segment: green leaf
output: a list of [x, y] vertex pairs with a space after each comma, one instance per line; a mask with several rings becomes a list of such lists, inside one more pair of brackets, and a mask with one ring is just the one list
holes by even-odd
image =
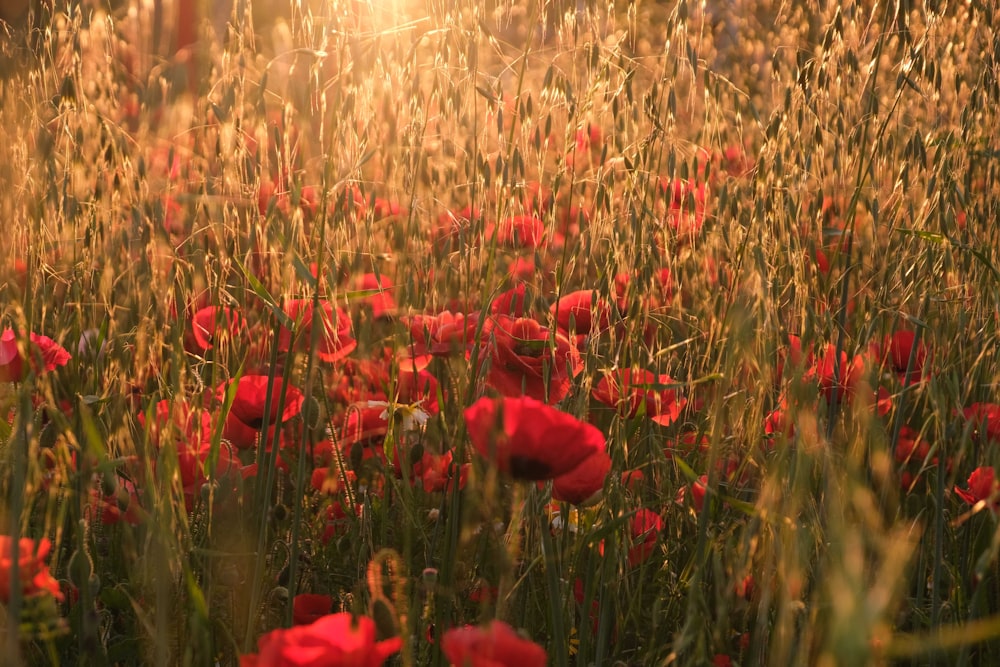
[[291, 319], [277, 303], [264, 286], [237, 258], [233, 256], [233, 260], [237, 265], [253, 291], [264, 303], [282, 325], [289, 329], [293, 327], [293, 323]]
[[895, 232], [906, 235], [914, 236], [923, 240], [940, 244], [948, 241], [947, 237], [940, 233], [931, 232], [923, 230], [919, 230], [903, 228], [896, 228]]
[[602, 522], [599, 528], [590, 532], [586, 536], [586, 544], [596, 544], [626, 527], [638, 510], [634, 510], [620, 515], [609, 521]]
[[695, 482], [699, 480], [699, 475], [682, 459], [678, 457], [673, 457], [672, 459], [676, 464], [686, 478], [691, 482]]
[[292, 256], [292, 263], [296, 273], [300, 279], [308, 285], [311, 290], [316, 290], [318, 283], [317, 279], [312, 273], [310, 269], [295, 252]]

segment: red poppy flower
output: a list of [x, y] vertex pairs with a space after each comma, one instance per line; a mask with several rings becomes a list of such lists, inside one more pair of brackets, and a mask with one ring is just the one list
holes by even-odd
[[483, 579], [477, 579], [468, 592], [468, 599], [477, 604], [488, 603], [497, 599], [499, 591], [498, 587], [490, 585], [489, 582]]
[[707, 475], [701, 475], [699, 478], [690, 484], [691, 496], [692, 504], [696, 512], [700, 513], [704, 507], [704, 503], [707, 492], [708, 479]]
[[[624, 317], [635, 313], [638, 306], [642, 312], [663, 311], [669, 308], [674, 296], [674, 288], [671, 271], [665, 267], [653, 272], [651, 283], [640, 283], [635, 280], [635, 276], [625, 273], [618, 274], [615, 278], [614, 296], [618, 311]], [[652, 341], [656, 335], [656, 326], [651, 322], [647, 322], [643, 334], [645, 340]]]
[[98, 488], [92, 488], [90, 496], [90, 506], [87, 510], [86, 516], [89, 521], [99, 520], [102, 525], [114, 525], [124, 522], [136, 527], [145, 519], [145, 514], [141, 507], [139, 496], [133, 482], [124, 479], [118, 481], [117, 488], [107, 495]]
[[182, 178], [182, 173], [187, 170], [188, 162], [184, 156], [190, 150], [187, 146], [176, 144], [161, 144], [153, 148], [147, 156], [147, 161], [149, 173], [154, 174], [156, 178], [164, 178], [176, 182]]
[[298, 625], [291, 628], [275, 630], [261, 637], [258, 642], [258, 654], [241, 656], [240, 667], [380, 667], [389, 656], [400, 650], [402, 643], [400, 636], [382, 641], [376, 641], [376, 625], [371, 618], [362, 616], [355, 619], [349, 612], [325, 615], [309, 625]]
[[612, 313], [610, 304], [594, 290], [579, 290], [562, 295], [549, 309], [560, 331], [568, 335], [572, 332], [581, 335], [587, 335], [605, 330], [610, 326]]
[[[927, 353], [926, 347], [922, 341], [917, 342], [915, 331], [901, 330], [895, 332], [888, 340], [886, 346], [886, 360], [899, 379], [902, 384], [906, 385], [919, 382], [923, 374]], [[911, 355], [913, 359], [913, 367], [909, 368]]]
[[964, 490], [956, 485], [954, 489], [955, 493], [970, 505], [974, 505], [981, 501], [990, 501], [992, 508], [995, 512], [1000, 505], [1000, 482], [996, 478], [995, 468], [991, 467], [981, 467], [972, 471], [967, 481], [968, 490]]
[[487, 236], [488, 240], [495, 232], [497, 244], [504, 247], [532, 249], [541, 246], [544, 240], [545, 226], [541, 218], [530, 214], [511, 216], [502, 221], [493, 229], [487, 229]]
[[233, 447], [223, 441], [218, 451], [214, 472], [209, 473], [204, 469], [211, 453], [211, 444], [207, 442], [196, 448], [192, 447], [178, 451], [178, 463], [187, 511], [192, 511], [203, 486], [211, 480], [219, 484], [219, 489], [233, 494], [240, 488], [240, 482], [256, 474], [256, 465], [244, 466]]
[[520, 283], [514, 287], [501, 293], [494, 298], [490, 305], [490, 312], [497, 315], [507, 315], [513, 317], [523, 317], [526, 310], [526, 284]]
[[600, 451], [588, 457], [579, 465], [570, 472], [554, 478], [552, 496], [553, 500], [568, 502], [575, 505], [589, 505], [598, 501], [606, 479], [611, 468], [612, 462], [606, 451]]
[[[411, 485], [420, 482], [425, 492], [430, 493], [447, 491], [452, 489], [457, 477], [458, 489], [463, 489], [467, 481], [469, 464], [459, 466], [457, 476], [452, 475], [453, 454], [450, 450], [440, 455], [418, 448], [410, 450], [411, 463], [410, 480]], [[396, 456], [393, 461], [393, 466], [397, 477], [402, 478], [403, 474], [401, 457]]]
[[[765, 418], [764, 429], [765, 434], [770, 438], [776, 438], [779, 434], [784, 436], [786, 440], [791, 440], [795, 434], [795, 426], [794, 422], [790, 416], [786, 398], [781, 396], [779, 403], [779, 407], [769, 413]], [[773, 440], [768, 442], [771, 448], [774, 445]]]
[[265, 216], [273, 200], [275, 208], [286, 216], [291, 214], [295, 203], [302, 212], [307, 220], [313, 219], [318, 209], [319, 201], [319, 194], [313, 186], [306, 185], [301, 187], [297, 194], [293, 191], [289, 190], [285, 185], [277, 184], [271, 181], [263, 181], [260, 185], [258, 196], [258, 211]]
[[442, 455], [438, 456], [430, 454], [424, 454], [419, 465], [414, 465], [414, 473], [420, 477], [424, 491], [428, 493], [451, 491], [457, 482], [457, 487], [460, 491], [465, 488], [467, 482], [471, 464], [465, 463], [458, 466], [457, 474], [452, 474], [453, 457], [452, 452], [449, 451]]
[[405, 210], [398, 201], [388, 199], [380, 197], [374, 198], [373, 213], [375, 219], [380, 219], [392, 216], [397, 216], [405, 214]]
[[[322, 544], [328, 544], [333, 538], [346, 532], [352, 522], [348, 517], [345, 505], [346, 501], [334, 500], [331, 505], [327, 506], [325, 513], [325, 527], [321, 537]], [[363, 509], [363, 505], [358, 504], [354, 506], [354, 516], [361, 516]]]
[[237, 311], [225, 306], [206, 306], [198, 310], [193, 314], [191, 323], [192, 339], [189, 349], [203, 352], [211, 349], [218, 337], [217, 323], [221, 323], [231, 339], [237, 337], [244, 326], [243, 320]]
[[[239, 380], [233, 402], [224, 427], [223, 436], [240, 449], [249, 449], [256, 446], [257, 438], [264, 421], [264, 414], [269, 377], [265, 375], [244, 375]], [[290, 385], [285, 386], [281, 377], [273, 377], [272, 394], [268, 424], [273, 427], [280, 422], [286, 422], [299, 414], [304, 397], [298, 389]], [[217, 396], [220, 401], [224, 400], [228, 386], [226, 382], [217, 389]], [[278, 410], [283, 395], [284, 406], [279, 418]]]
[[[372, 445], [381, 455], [382, 451], [381, 443], [388, 432], [388, 406], [378, 401], [371, 404], [358, 404], [351, 407], [346, 414], [341, 427], [336, 430], [340, 433], [338, 443], [342, 450], [344, 456], [350, 457], [351, 449], [356, 445], [366, 446]], [[366, 454], [366, 459], [371, 454]]]
[[748, 574], [735, 584], [734, 589], [735, 595], [748, 601], [753, 599], [756, 587], [754, 578], [752, 574]]
[[23, 259], [15, 258], [13, 262], [11, 281], [11, 287], [16, 286], [22, 295], [27, 288], [28, 284], [28, 264]]
[[814, 252], [813, 261], [816, 268], [821, 274], [825, 276], [829, 275], [830, 269], [829, 259], [824, 251], [819, 248], [815, 248]]
[[263, 422], [268, 386], [271, 386], [271, 403], [268, 417], [271, 423], [278, 422], [278, 410], [283, 395], [284, 399], [283, 411], [280, 416], [280, 421], [288, 421], [299, 414], [304, 397], [298, 389], [291, 385], [285, 385], [282, 378], [263, 375], [243, 375], [239, 380], [231, 408], [230, 413], [242, 422], [254, 428], [259, 428]]
[[371, 306], [373, 317], [377, 319], [385, 317], [390, 317], [395, 314], [397, 306], [392, 294], [393, 284], [389, 277], [383, 274], [365, 273], [356, 280], [356, 289], [367, 291], [377, 290], [379, 292], [362, 297], [361, 302]]
[[443, 636], [441, 643], [443, 653], [453, 667], [544, 667], [547, 663], [547, 655], [544, 649], [536, 643], [522, 638], [508, 624], [495, 620], [485, 627], [467, 626], [449, 629]]
[[[351, 319], [341, 308], [336, 308], [327, 300], [319, 300], [321, 324], [317, 356], [321, 361], [332, 363], [350, 354], [358, 345], [351, 335]], [[296, 323], [296, 350], [307, 350], [310, 342], [314, 311], [312, 298], [287, 301], [283, 309], [289, 318]], [[290, 351], [292, 340], [292, 331], [285, 327], [281, 327], [278, 339], [279, 351], [286, 352]]]
[[643, 508], [634, 515], [630, 523], [630, 533], [633, 545], [628, 552], [628, 565], [633, 567], [647, 560], [655, 550], [659, 535], [665, 525], [663, 519], [656, 512]]
[[[150, 442], [159, 450], [169, 442], [173, 444], [179, 473], [188, 511], [193, 509], [195, 501], [202, 487], [210, 478], [204, 468], [211, 452], [212, 418], [209, 412], [194, 408], [181, 398], [160, 400], [157, 404], [148, 430]], [[231, 490], [238, 488], [238, 479], [245, 479], [254, 473], [253, 467], [244, 467], [230, 444], [223, 441], [218, 452], [215, 469], [211, 477]], [[232, 422], [227, 421], [226, 432], [234, 446], [252, 447], [256, 442], [258, 425], [255, 429], [244, 424], [234, 417]], [[138, 420], [142, 426], [146, 426], [146, 413], [139, 413]], [[235, 435], [237, 422], [242, 425], [242, 430]]]
[[[381, 356], [376, 352], [367, 358], [360, 359], [348, 358], [328, 371], [325, 383], [327, 394], [334, 403], [345, 406], [375, 400], [386, 400], [390, 382], [393, 354], [392, 349], [386, 349]], [[412, 365], [413, 359], [408, 359], [401, 363], [401, 367]]]
[[704, 222], [706, 207], [706, 187], [704, 183], [696, 184], [690, 181], [679, 179], [669, 180], [661, 177], [660, 182], [660, 191], [665, 197], [666, 221], [678, 236], [684, 238], [696, 235]]
[[[165, 437], [169, 436], [180, 448], [188, 446], [197, 446], [211, 441], [212, 427], [212, 418], [209, 412], [191, 407], [189, 403], [181, 397], [173, 399], [163, 399], [156, 404], [148, 432], [150, 442], [157, 447], [161, 446]], [[146, 412], [140, 412], [137, 418], [141, 427], [146, 428]]]
[[[630, 292], [648, 292], [647, 286], [638, 284], [636, 280], [637, 273], [622, 272], [616, 275], [614, 281], [614, 296], [619, 309], [623, 313], [628, 310], [628, 297]], [[668, 299], [673, 296], [673, 288], [672, 277], [669, 268], [664, 267], [654, 277], [661, 287]]]
[[[249, 426], [237, 419], [229, 416], [224, 426], [223, 437], [240, 450], [254, 449], [261, 437], [260, 429]], [[274, 425], [270, 425], [267, 433], [263, 440], [266, 451], [271, 451], [275, 434], [277, 430]], [[285, 437], [283, 431], [279, 435], [279, 450], [283, 448]], [[278, 464], [282, 462], [279, 457]]]
[[828, 344], [814, 367], [809, 374], [817, 377], [821, 387], [828, 400], [833, 400], [835, 393], [838, 400], [844, 400], [846, 392], [852, 389], [864, 377], [864, 358], [860, 355], [856, 355], [853, 359], [849, 359], [846, 351], [840, 350], [839, 366], [835, 362], [837, 352], [835, 344]]
[[471, 206], [467, 206], [460, 210], [454, 211], [446, 211], [439, 215], [436, 226], [432, 231], [432, 239], [436, 250], [441, 253], [457, 252], [461, 250], [459, 242], [461, 235], [470, 228], [474, 220], [482, 221], [484, 217], [482, 211]]
[[621, 485], [629, 491], [633, 493], [638, 493], [646, 479], [646, 474], [640, 469], [636, 468], [622, 472], [620, 477]]
[[901, 464], [914, 463], [922, 465], [930, 452], [930, 445], [924, 440], [919, 438], [919, 433], [909, 426], [903, 425], [900, 429], [894, 452], [894, 457], [897, 462]]
[[[679, 395], [675, 389], [661, 389], [656, 391], [652, 403], [652, 410], [650, 410], [649, 401], [647, 400], [646, 414], [655, 422], [661, 426], [668, 426], [676, 421], [681, 416], [681, 412], [688, 404], [687, 399]], [[673, 378], [665, 374], [660, 374], [657, 380], [657, 384], [663, 385], [676, 384]]]
[[965, 419], [975, 422], [980, 435], [985, 435], [986, 440], [1000, 442], [1000, 404], [988, 403], [974, 403], [963, 411]]
[[[51, 371], [58, 367], [66, 365], [71, 358], [70, 354], [57, 343], [47, 336], [31, 333], [29, 335], [30, 344], [27, 352], [30, 357], [30, 366], [38, 373]], [[0, 335], [0, 382], [20, 382], [26, 377], [28, 372], [18, 348], [16, 336], [13, 329], [7, 328]]]
[[[287, 216], [291, 214], [295, 204], [301, 210], [306, 220], [312, 220], [318, 211], [321, 193], [316, 187], [309, 185], [302, 186], [297, 192], [291, 189], [286, 185], [272, 181], [261, 181], [258, 193], [258, 209], [261, 215], [266, 215], [273, 199], [275, 209]], [[278, 181], [287, 182], [287, 178], [283, 178]]]
[[534, 279], [538, 272], [535, 262], [533, 257], [517, 256], [510, 260], [507, 270], [507, 275], [515, 281], [522, 283], [530, 281]]
[[267, 214], [271, 201], [274, 200], [276, 208], [280, 210], [287, 210], [287, 193], [282, 192], [278, 192], [278, 187], [273, 180], [261, 180], [258, 189], [258, 212], [263, 216]]
[[364, 218], [367, 214], [369, 206], [369, 201], [358, 185], [354, 183], [347, 186], [341, 196], [335, 198], [331, 203], [329, 210], [334, 214], [338, 208], [348, 214], [354, 219], [359, 219]]
[[493, 462], [501, 471], [519, 479], [534, 481], [548, 480], [570, 473], [590, 457], [606, 452], [605, 438], [598, 428], [530, 397], [493, 399], [485, 396], [464, 411], [468, 433], [474, 446], [481, 456]]
[[405, 319], [413, 342], [413, 355], [417, 356], [428, 353], [435, 355], [445, 355], [458, 351], [466, 351], [473, 344], [478, 323], [478, 312], [469, 315], [444, 311], [436, 315], [416, 315]]
[[487, 351], [483, 356], [489, 360], [489, 366], [486, 376], [486, 383], [507, 397], [524, 395], [551, 403], [557, 403], [569, 393], [572, 378], [582, 370], [583, 363], [575, 346], [566, 336], [558, 332], [551, 332], [534, 320], [527, 318], [516, 319], [504, 316], [495, 316], [483, 328], [481, 340]]
[[352, 471], [348, 470], [344, 470], [342, 479], [339, 465], [316, 467], [311, 474], [311, 486], [318, 492], [330, 495], [338, 493], [341, 489], [341, 485], [345, 482], [352, 486], [357, 480], [356, 474]]
[[755, 167], [748, 157], [746, 151], [742, 146], [734, 144], [726, 147], [720, 156], [722, 168], [732, 177], [737, 178], [747, 174]]
[[445, 227], [457, 225], [465, 226], [477, 219], [483, 219], [483, 214], [481, 210], [468, 205], [459, 210], [453, 211], [450, 210], [440, 214], [438, 218], [438, 222], [441, 227]]
[[168, 234], [179, 235], [185, 235], [187, 231], [186, 218], [184, 209], [180, 203], [173, 197], [169, 195], [165, 195], [162, 199], [163, 228]]
[[786, 360], [791, 364], [791, 368], [795, 369], [799, 372], [804, 372], [805, 368], [813, 364], [813, 356], [811, 348], [807, 350], [803, 350], [802, 343], [800, 337], [793, 334], [788, 334], [788, 348], [779, 352], [775, 372], [775, 382], [780, 382], [783, 376]]
[[[859, 354], [849, 361], [847, 351], [841, 351], [839, 367], [835, 368], [836, 346], [828, 343], [824, 352], [818, 359], [815, 366], [807, 372], [806, 376], [818, 378], [821, 389], [828, 401], [846, 401], [850, 403], [854, 400], [866, 376], [868, 360], [865, 355]], [[885, 416], [892, 407], [891, 397], [884, 388], [878, 387], [875, 392], [863, 398], [869, 401], [870, 407], [881, 416]]]
[[333, 605], [333, 598], [329, 595], [302, 593], [295, 596], [293, 600], [293, 621], [294, 625], [308, 625], [315, 622], [324, 616], [329, 614]]
[[687, 402], [675, 389], [665, 388], [657, 390], [656, 386], [670, 385], [676, 382], [667, 374], [655, 374], [647, 370], [618, 369], [605, 375], [595, 386], [592, 393], [594, 399], [612, 407], [616, 407], [624, 416], [635, 417], [643, 407], [646, 415], [661, 425], [668, 425], [677, 419]]
[[420, 409], [430, 415], [436, 415], [439, 411], [438, 393], [441, 391], [439, 382], [433, 374], [426, 370], [409, 371], [405, 369], [405, 365], [401, 365], [396, 382], [396, 402], [402, 404], [419, 404]]
[[[578, 129], [575, 134], [574, 142], [567, 152], [565, 158], [565, 162], [568, 168], [575, 170], [578, 166], [585, 168], [590, 166], [598, 160], [603, 142], [603, 134], [599, 125], [588, 123], [587, 127]], [[589, 158], [593, 157], [593, 161]]]
[[8, 536], [0, 534], [0, 601], [5, 603], [9, 602], [13, 585], [11, 569], [15, 557], [18, 562], [18, 575], [22, 597], [31, 597], [48, 593], [60, 601], [64, 598], [57, 581], [52, 577], [45, 560], [51, 550], [52, 544], [48, 538], [43, 538], [37, 542], [29, 538], [20, 538], [17, 544]]

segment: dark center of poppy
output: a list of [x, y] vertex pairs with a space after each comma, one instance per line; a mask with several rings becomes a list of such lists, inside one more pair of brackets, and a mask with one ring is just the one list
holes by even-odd
[[544, 462], [522, 455], [514, 455], [510, 457], [509, 469], [512, 476], [519, 479], [534, 481], [546, 480], [551, 478], [550, 469]]
[[263, 425], [263, 416], [258, 418], [246, 419], [241, 419], [248, 427], [254, 430], [260, 430]]

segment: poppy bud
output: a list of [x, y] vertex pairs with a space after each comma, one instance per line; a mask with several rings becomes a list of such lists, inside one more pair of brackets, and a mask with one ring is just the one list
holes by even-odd
[[93, 573], [93, 565], [89, 555], [84, 551], [76, 550], [73, 554], [70, 559], [68, 567], [68, 572], [70, 580], [75, 586], [80, 587], [89, 581]]
[[283, 586], [276, 586], [271, 592], [270, 597], [273, 602], [280, 605], [287, 603], [289, 596], [289, 592], [287, 588]]
[[118, 487], [117, 476], [113, 471], [108, 471], [101, 477], [101, 488], [102, 494], [106, 497], [113, 495], [116, 491]]

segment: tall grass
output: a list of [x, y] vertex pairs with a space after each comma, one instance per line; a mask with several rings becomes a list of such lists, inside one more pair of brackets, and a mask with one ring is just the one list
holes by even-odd
[[[168, 49], [170, 24], [139, 3], [63, 4], [14, 32], [0, 87], [2, 321], [30, 360], [30, 332], [49, 336], [73, 356], [66, 365], [0, 385], [3, 534], [53, 542], [48, 564], [66, 599], [10, 591], [3, 607], [5, 664], [237, 664], [267, 631], [293, 624], [296, 595], [328, 594], [330, 609], [372, 616], [381, 637], [403, 638], [395, 664], [446, 664], [440, 640], [449, 628], [499, 618], [546, 648], [552, 665], [993, 663], [1000, 652], [997, 486], [989, 483], [966, 502], [973, 470], [1000, 464], [987, 404], [1000, 404], [998, 221], [1000, 217], [1000, 67], [995, 7], [988, 1], [812, 4], [739, 1], [739, 12], [714, 3], [324, 2], [270, 8], [236, 3], [226, 22], [199, 14], [196, 44]], [[552, 500], [552, 485], [512, 481], [471, 447], [463, 410], [483, 395], [498, 396], [491, 310], [506, 309], [512, 288], [523, 288], [522, 311], [549, 332], [520, 351], [543, 358], [570, 335], [583, 363], [557, 408], [602, 430], [612, 465], [599, 498], [581, 507]], [[644, 392], [676, 391], [687, 403], [676, 419], [654, 420], [652, 401], [635, 413], [597, 400], [597, 385], [623, 368], [656, 374]], [[452, 351], [419, 359], [436, 384], [416, 389], [412, 364], [423, 340], [412, 318], [446, 311], [471, 316]], [[593, 320], [610, 303], [609, 326], [579, 337], [582, 310], [558, 336], [559, 297], [591, 289]], [[254, 445], [239, 449], [232, 423], [244, 408], [243, 381], [262, 375]], [[535, 215], [545, 228], [540, 245], [504, 230], [514, 217]], [[443, 487], [426, 483], [423, 454], [451, 455]], [[193, 313], [210, 305], [215, 334], [207, 350], [194, 339]], [[327, 326], [339, 327], [357, 348], [330, 348]], [[632, 529], [647, 509], [662, 522], [652, 533]], [[562, 370], [549, 364], [544, 373], [548, 397]], [[898, 332], [913, 333], [913, 345], [891, 344]]]

